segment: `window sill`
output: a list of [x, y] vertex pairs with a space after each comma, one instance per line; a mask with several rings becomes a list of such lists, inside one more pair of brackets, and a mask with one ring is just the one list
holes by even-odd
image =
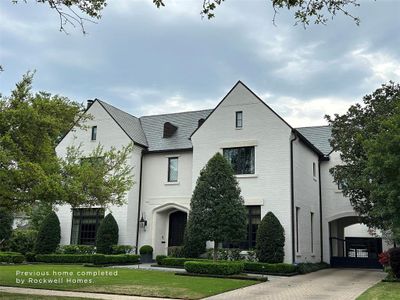
[[237, 178], [256, 178], [259, 176], [256, 174], [239, 174], [234, 176]]
[[176, 182], [165, 182], [164, 185], [178, 185], [181, 183], [178, 181]]
[[300, 253], [296, 253], [296, 257], [301, 257], [303, 255]]
[[242, 127], [237, 127], [234, 129], [238, 130], [242, 130], [244, 128]]
[[317, 182], [317, 178], [315, 177], [313, 177], [313, 179], [316, 183]]
[[313, 257], [315, 257], [317, 256], [313, 253], [312, 252], [311, 257], [315, 258]]

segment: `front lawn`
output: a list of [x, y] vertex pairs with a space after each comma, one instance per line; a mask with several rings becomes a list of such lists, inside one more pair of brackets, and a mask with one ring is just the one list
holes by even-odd
[[[22, 287], [62, 290], [108, 293], [132, 295], [145, 296], [197, 299], [217, 294], [231, 290], [255, 284], [257, 282], [242, 280], [209, 278], [177, 276], [170, 272], [152, 271], [132, 269], [112, 268], [102, 268], [86, 267], [75, 265], [47, 265], [36, 264], [34, 265], [4, 265], [0, 266], [0, 285]], [[82, 272], [108, 272], [111, 274], [101, 276], [82, 274]], [[24, 274], [20, 272], [34, 272]], [[54, 282], [49, 282], [50, 278]]]
[[357, 300], [399, 300], [400, 298], [400, 283], [398, 282], [380, 282], [370, 288], [357, 298]]

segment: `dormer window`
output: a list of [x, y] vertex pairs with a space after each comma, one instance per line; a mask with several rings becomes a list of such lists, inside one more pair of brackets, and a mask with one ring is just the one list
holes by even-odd
[[93, 126], [92, 128], [91, 135], [91, 140], [94, 141], [96, 140], [97, 136], [97, 126]]
[[198, 127], [199, 127], [206, 121], [204, 120], [206, 119], [202, 118], [198, 120]]
[[176, 131], [177, 129], [178, 128], [169, 122], [166, 122], [164, 123], [163, 138], [168, 138], [172, 136]]
[[236, 114], [236, 118], [235, 125], [236, 123], [236, 128], [239, 129], [243, 127], [243, 112], [241, 111], [237, 111]]

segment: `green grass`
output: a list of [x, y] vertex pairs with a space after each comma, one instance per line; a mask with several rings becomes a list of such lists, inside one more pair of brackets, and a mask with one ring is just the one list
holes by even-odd
[[33, 295], [22, 294], [12, 293], [8, 293], [0, 292], [0, 299], [15, 300], [64, 300], [86, 300], [91, 298], [85, 298], [67, 297], [47, 296]]
[[380, 282], [370, 288], [357, 298], [357, 300], [400, 300], [400, 282]]
[[[231, 290], [255, 284], [255, 281], [194, 277], [188, 277], [175, 275], [171, 272], [152, 271], [132, 269], [110, 268], [102, 268], [86, 267], [75, 265], [63, 265], [36, 264], [32, 265], [4, 265], [0, 266], [0, 285], [33, 288], [60, 290], [94, 292], [146, 296], [197, 299], [217, 294]], [[77, 276], [77, 272], [94, 272], [99, 271], [118, 272], [117, 276]], [[50, 279], [55, 279], [60, 278], [64, 281], [57, 283], [42, 283], [28, 282], [28, 278], [37, 279], [41, 278]], [[17, 271], [24, 272], [49, 272], [50, 275], [44, 274], [23, 276], [15, 274]], [[89, 280], [85, 283], [75, 283], [67, 282], [68, 277], [70, 279], [84, 279]], [[54, 275], [53, 272], [73, 272], [72, 276], [62, 276]], [[23, 284], [15, 282], [17, 278], [26, 280]]]

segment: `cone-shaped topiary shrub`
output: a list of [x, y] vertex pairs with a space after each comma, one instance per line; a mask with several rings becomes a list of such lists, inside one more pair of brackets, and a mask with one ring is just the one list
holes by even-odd
[[96, 252], [103, 254], [112, 254], [112, 246], [118, 244], [118, 237], [119, 231], [118, 224], [110, 212], [101, 222], [97, 232], [96, 239]]
[[389, 249], [389, 260], [390, 266], [395, 277], [399, 279], [400, 279], [400, 247], [395, 247], [397, 248], [393, 248]]
[[272, 212], [268, 212], [264, 217], [261, 222], [259, 226], [257, 231], [256, 242], [256, 251], [257, 257], [260, 262], [271, 263], [279, 263], [283, 262], [284, 256], [284, 246], [285, 240], [284, 229], [277, 218]]
[[60, 223], [57, 215], [53, 210], [43, 221], [37, 236], [35, 247], [35, 253], [41, 254], [45, 254], [54, 253], [60, 242], [61, 234]]

